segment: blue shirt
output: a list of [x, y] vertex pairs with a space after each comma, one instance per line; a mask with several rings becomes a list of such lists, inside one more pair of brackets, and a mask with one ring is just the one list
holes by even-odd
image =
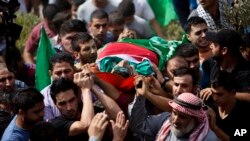
[[17, 116], [16, 115], [5, 130], [3, 135], [1, 141], [29, 141], [29, 131], [25, 129], [19, 128], [16, 124], [16, 120]]

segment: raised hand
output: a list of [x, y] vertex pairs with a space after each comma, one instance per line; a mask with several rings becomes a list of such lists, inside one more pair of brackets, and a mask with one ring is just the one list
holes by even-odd
[[137, 75], [136, 77], [135, 75], [134, 85], [136, 90], [136, 94], [139, 95], [146, 96], [149, 90], [149, 83], [147, 79], [146, 81], [146, 77], [141, 75]]
[[74, 82], [82, 89], [91, 89], [92, 86], [94, 82], [93, 75], [90, 70], [89, 66], [83, 66], [82, 71], [74, 74]]
[[98, 141], [100, 141], [101, 140], [103, 136], [105, 131], [108, 124], [107, 115], [103, 113], [97, 113], [92, 120], [90, 125], [88, 129], [88, 133], [90, 137], [92, 136], [93, 138], [93, 136], [97, 138]]
[[125, 119], [125, 116], [121, 110], [117, 115], [116, 120], [116, 122], [115, 122], [112, 120], [110, 120], [112, 126], [113, 134], [113, 141], [123, 141], [127, 133], [128, 125], [129, 125], [129, 121]]

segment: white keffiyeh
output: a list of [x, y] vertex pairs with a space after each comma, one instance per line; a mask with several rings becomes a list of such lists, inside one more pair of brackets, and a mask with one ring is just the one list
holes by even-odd
[[213, 31], [217, 31], [218, 30], [214, 21], [210, 14], [204, 10], [204, 8], [200, 5], [199, 5], [196, 10], [197, 10], [198, 14], [198, 16], [202, 18], [206, 21], [207, 25], [209, 28], [209, 30]]

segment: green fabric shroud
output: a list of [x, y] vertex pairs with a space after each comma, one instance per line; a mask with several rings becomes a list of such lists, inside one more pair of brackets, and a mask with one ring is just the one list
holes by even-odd
[[158, 69], [163, 70], [165, 66], [166, 61], [171, 57], [173, 56], [177, 47], [181, 44], [182, 44], [182, 41], [171, 40], [169, 41], [163, 39], [157, 36], [155, 36], [149, 39], [135, 39], [125, 38], [119, 41], [122, 42], [128, 42], [132, 44], [138, 45], [139, 46], [144, 47], [154, 52], [158, 55], [159, 59]]

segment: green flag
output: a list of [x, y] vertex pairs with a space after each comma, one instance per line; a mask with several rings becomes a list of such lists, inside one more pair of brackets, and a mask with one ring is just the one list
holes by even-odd
[[177, 16], [174, 9], [173, 5], [172, 0], [148, 0], [148, 2], [152, 9], [155, 15], [156, 19], [159, 23], [161, 26], [165, 26], [168, 25], [171, 20], [176, 20], [177, 18]]
[[41, 29], [41, 34], [38, 48], [37, 53], [36, 65], [35, 80], [35, 84], [36, 88], [40, 91], [44, 88], [51, 83], [51, 78], [49, 72], [49, 61], [50, 57], [57, 53], [56, 52], [54, 48], [53, 48], [49, 39], [43, 26]]

